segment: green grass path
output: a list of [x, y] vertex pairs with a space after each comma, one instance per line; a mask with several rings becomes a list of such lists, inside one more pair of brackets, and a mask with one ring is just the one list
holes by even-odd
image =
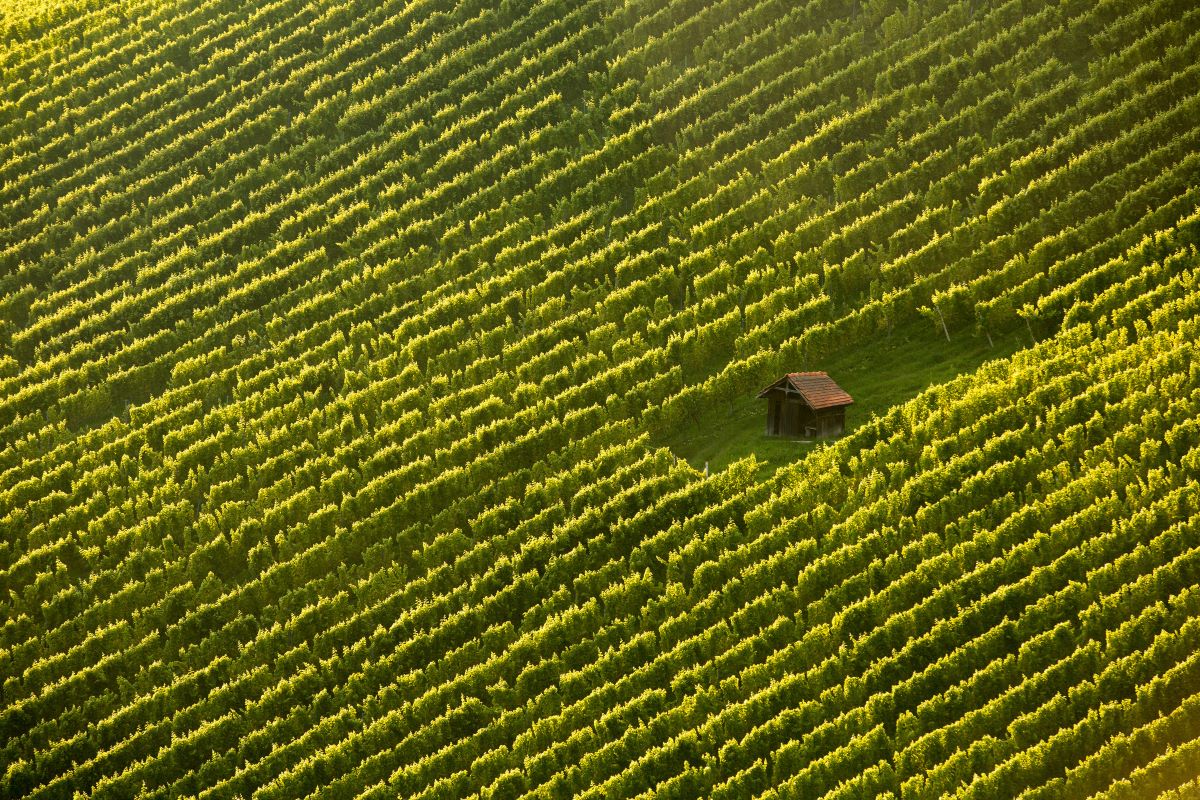
[[[856, 399], [847, 412], [847, 431], [913, 397], [930, 386], [974, 370], [987, 361], [1007, 356], [1031, 342], [1017, 334], [998, 339], [993, 346], [968, 332], [960, 332], [949, 342], [923, 319], [895, 328], [890, 336], [881, 335], [875, 341], [848, 349], [819, 364], [796, 365], [795, 369], [824, 370]], [[760, 476], [764, 477], [779, 467], [804, 456], [822, 443], [818, 441], [770, 437], [765, 434], [765, 401], [757, 399], [752, 391], [728, 413], [716, 412], [698, 426], [655, 440], [699, 470], [707, 463], [711, 471], [722, 469], [734, 461], [754, 455], [760, 463]], [[764, 386], [778, 376], [765, 376], [762, 382]]]

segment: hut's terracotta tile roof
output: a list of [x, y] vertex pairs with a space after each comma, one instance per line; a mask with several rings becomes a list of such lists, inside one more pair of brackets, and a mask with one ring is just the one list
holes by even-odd
[[798, 372], [787, 374], [760, 392], [759, 397], [765, 396], [770, 390], [785, 383], [800, 394], [808, 405], [815, 410], [850, 405], [854, 400], [824, 372]]

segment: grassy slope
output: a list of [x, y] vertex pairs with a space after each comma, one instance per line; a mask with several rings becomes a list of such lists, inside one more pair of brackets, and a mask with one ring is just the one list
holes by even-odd
[[[895, 328], [889, 337], [882, 335], [864, 345], [851, 347], [821, 363], [804, 368], [825, 370], [856, 399], [847, 416], [848, 434], [876, 415], [882, 415], [931, 386], [975, 370], [988, 360], [1008, 356], [1028, 343], [1018, 332], [999, 337], [991, 347], [983, 338], [960, 333], [949, 342], [924, 321], [914, 321]], [[699, 469], [708, 463], [710, 471], [721, 469], [736, 460], [752, 456], [760, 462], [760, 475], [801, 458], [822, 444], [814, 441], [769, 437], [763, 433], [764, 403], [750, 394], [726, 413], [717, 413], [698, 426], [660, 438], [674, 453]]]

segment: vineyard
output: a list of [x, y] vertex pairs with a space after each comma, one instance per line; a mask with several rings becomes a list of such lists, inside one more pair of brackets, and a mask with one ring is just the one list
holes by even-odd
[[[972, 798], [1200, 798], [1200, 6], [1181, 0], [860, 0], [592, 0], [515, 3], [331, 0], [0, 0], [0, 797], [187, 798]], [[933, 356], [967, 342], [993, 356], [851, 425], [847, 435], [769, 467], [752, 457], [708, 473], [663, 445], [693, 428], [720, 428], [733, 409], [781, 374], [869, 356], [913, 329]]]

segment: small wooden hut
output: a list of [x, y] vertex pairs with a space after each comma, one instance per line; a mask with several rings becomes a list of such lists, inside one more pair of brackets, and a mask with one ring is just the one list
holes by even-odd
[[786, 374], [760, 392], [757, 397], [767, 399], [766, 434], [776, 436], [809, 437], [827, 437], [841, 435], [845, 430], [845, 408], [853, 403], [853, 399], [824, 372], [802, 372]]

